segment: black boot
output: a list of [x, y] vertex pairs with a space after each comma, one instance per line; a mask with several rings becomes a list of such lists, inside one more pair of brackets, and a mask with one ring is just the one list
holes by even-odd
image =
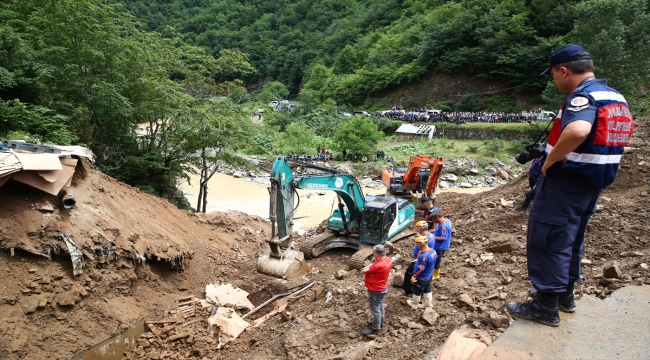
[[558, 296], [554, 293], [538, 293], [538, 298], [530, 302], [516, 303], [508, 303], [507, 308], [508, 312], [523, 319], [533, 320], [549, 326], [556, 327], [560, 325], [561, 321], [558, 310]]
[[370, 335], [375, 335], [380, 333], [382, 331], [380, 330], [370, 329], [366, 329], [362, 331], [362, 334], [367, 336]]
[[[570, 283], [567, 287], [567, 292], [559, 294], [558, 303], [559, 310], [567, 313], [571, 313], [575, 312], [576, 308], [575, 298], [573, 293], [574, 289], [574, 283]], [[537, 290], [533, 288], [528, 290], [529, 296], [533, 298], [537, 298], [538, 294]]]
[[[367, 324], [372, 325], [373, 321], [371, 320], [367, 320]], [[380, 329], [383, 329], [384, 325], [383, 321], [380, 325]]]

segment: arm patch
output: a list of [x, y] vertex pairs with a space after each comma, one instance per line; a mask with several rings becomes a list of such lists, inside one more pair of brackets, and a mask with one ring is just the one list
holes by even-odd
[[589, 104], [589, 99], [583, 96], [576, 96], [571, 100], [570, 105], [572, 105], [574, 107], [580, 107], [585, 106]]

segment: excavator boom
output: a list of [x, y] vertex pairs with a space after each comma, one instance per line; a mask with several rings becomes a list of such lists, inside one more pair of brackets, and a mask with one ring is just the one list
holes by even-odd
[[273, 276], [285, 278], [290, 280], [305, 275], [311, 271], [310, 267], [306, 264], [303, 253], [292, 249], [293, 220], [296, 207], [294, 208], [296, 191], [293, 186], [293, 174], [285, 158], [277, 158], [271, 172], [271, 185], [269, 189], [270, 199], [269, 218], [271, 222], [272, 230], [271, 237], [265, 241], [269, 244], [258, 259], [257, 269], [261, 272]]

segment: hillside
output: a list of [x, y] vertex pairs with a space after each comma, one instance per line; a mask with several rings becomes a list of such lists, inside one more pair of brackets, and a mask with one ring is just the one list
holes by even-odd
[[[234, 0], [123, 1], [126, 9], [146, 24], [149, 30], [169, 33], [171, 28], [182, 34], [189, 43], [205, 48], [216, 57], [223, 49], [236, 49], [248, 54], [256, 72], [245, 77], [250, 83], [269, 78], [286, 84], [293, 96], [306, 89], [302, 96], [330, 98], [342, 103], [357, 104], [364, 102], [369, 95], [391, 90], [437, 73], [444, 73], [478, 77], [484, 80], [511, 84], [519, 92], [539, 94], [546, 88], [548, 79], [536, 76], [545, 66], [552, 50], [568, 42], [579, 42], [593, 53], [599, 75], [611, 79], [614, 86], [625, 92], [633, 90], [635, 84], [648, 83], [648, 49], [643, 56], [637, 49], [648, 48], [650, 38], [637, 32], [650, 24], [649, 4], [641, 0], [632, 3], [615, 0], [602, 1], [584, 0], [578, 2], [561, 0], [458, 0], [454, 1], [432, 0], [348, 0], [299, 1]], [[616, 54], [609, 51], [605, 38], [618, 38]], [[631, 65], [631, 69], [616, 69], [612, 66], [623, 60]], [[229, 79], [228, 73], [218, 79]]]

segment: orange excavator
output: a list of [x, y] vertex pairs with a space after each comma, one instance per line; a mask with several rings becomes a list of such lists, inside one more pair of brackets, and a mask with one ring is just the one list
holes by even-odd
[[409, 162], [408, 168], [397, 168], [393, 166], [393, 170], [384, 170], [382, 173], [382, 181], [387, 188], [387, 193], [401, 197], [411, 197], [416, 206], [419, 205], [419, 199], [426, 196], [435, 201], [434, 195], [441, 173], [443, 165], [443, 158], [426, 155], [418, 155], [411, 158]]

